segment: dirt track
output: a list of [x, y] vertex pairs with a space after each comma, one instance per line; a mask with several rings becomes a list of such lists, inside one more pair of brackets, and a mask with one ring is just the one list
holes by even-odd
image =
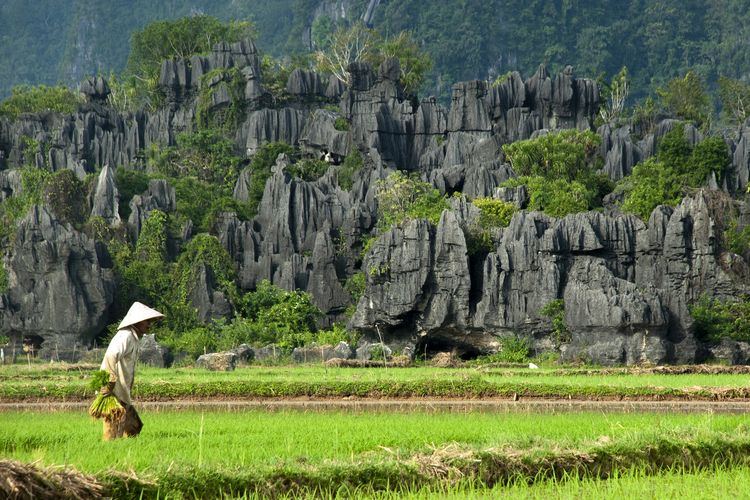
[[[276, 411], [292, 410], [305, 411], [376, 411], [481, 412], [535, 412], [558, 413], [592, 411], [615, 412], [666, 412], [689, 413], [750, 413], [750, 401], [647, 401], [643, 400], [617, 401], [606, 400], [602, 401], [557, 399], [521, 399], [517, 401], [506, 399], [461, 400], [415, 399], [401, 400], [377, 399], [283, 399], [249, 400], [184, 400], [135, 402], [136, 407], [148, 411], [206, 410], [211, 411], [238, 411], [253, 410]], [[23, 401], [0, 403], [0, 411], [46, 411], [87, 410], [90, 401], [73, 401], [69, 402], [51, 401], [32, 402]]]

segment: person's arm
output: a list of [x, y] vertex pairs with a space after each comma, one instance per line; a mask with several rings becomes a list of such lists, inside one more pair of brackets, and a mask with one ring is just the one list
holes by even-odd
[[120, 336], [116, 335], [108, 347], [105, 353], [101, 368], [109, 373], [109, 380], [106, 386], [102, 388], [101, 392], [106, 395], [112, 393], [118, 380], [118, 363], [122, 355], [124, 345]]

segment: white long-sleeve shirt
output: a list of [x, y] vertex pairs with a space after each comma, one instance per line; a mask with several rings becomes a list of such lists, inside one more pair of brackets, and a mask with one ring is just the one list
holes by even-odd
[[110, 343], [106, 351], [100, 368], [109, 372], [110, 376], [110, 381], [116, 382], [113, 392], [122, 402], [129, 405], [132, 404], [131, 399], [131, 392], [134, 380], [135, 370], [139, 352], [139, 345], [140, 341], [132, 327], [128, 327], [118, 331]]

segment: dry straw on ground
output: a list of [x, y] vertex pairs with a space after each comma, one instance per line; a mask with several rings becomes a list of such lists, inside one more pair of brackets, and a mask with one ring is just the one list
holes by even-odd
[[42, 468], [32, 464], [28, 464], [7, 460], [0, 460], [0, 497], [16, 500], [75, 499], [90, 499], [101, 498], [105, 496], [105, 489], [94, 476], [86, 475], [73, 470], [59, 467]]

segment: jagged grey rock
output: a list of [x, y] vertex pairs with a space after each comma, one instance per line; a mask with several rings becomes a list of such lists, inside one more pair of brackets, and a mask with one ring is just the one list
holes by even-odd
[[563, 358], [568, 361], [583, 357], [605, 365], [645, 363], [659, 364], [668, 360], [667, 315], [658, 295], [652, 290], [640, 289], [632, 282], [616, 277], [601, 258], [576, 259], [574, 266], [569, 272], [564, 294], [566, 323], [572, 334], [571, 342], [565, 349]]
[[325, 96], [328, 83], [324, 86], [319, 74], [313, 71], [297, 68], [290, 73], [286, 85], [286, 91], [290, 94], [300, 96]]
[[163, 368], [166, 366], [167, 357], [169, 353], [167, 349], [159, 344], [157, 342], [154, 334], [146, 334], [141, 339], [139, 343], [138, 362], [152, 367]]
[[149, 185], [147, 191], [140, 195], [135, 195], [130, 203], [131, 214], [128, 219], [128, 225], [135, 239], [139, 236], [143, 223], [146, 219], [151, 211], [155, 210], [159, 210], [166, 213], [173, 212], [176, 208], [176, 203], [175, 190], [166, 180], [160, 179], [154, 179], [149, 181]]
[[252, 362], [255, 358], [255, 351], [252, 347], [248, 345], [243, 343], [229, 351], [235, 354], [237, 362], [243, 364], [248, 364]]
[[341, 359], [351, 359], [354, 353], [347, 343], [341, 342], [335, 346], [329, 345], [302, 347], [295, 348], [292, 353], [292, 360], [298, 363], [305, 363], [324, 362], [334, 358]]
[[246, 151], [250, 155], [263, 145], [270, 142], [283, 142], [296, 146], [299, 142], [307, 117], [307, 111], [292, 108], [270, 109], [266, 108], [250, 112], [238, 130], [236, 141], [245, 146]]
[[731, 183], [729, 187], [732, 192], [743, 192], [747, 190], [750, 177], [750, 118], [740, 129], [738, 133], [739, 139], [734, 150], [732, 158], [732, 166], [734, 171], [734, 175], [729, 176]]
[[382, 361], [392, 359], [393, 351], [390, 346], [382, 343], [365, 343], [356, 349], [356, 359], [365, 360], [374, 360], [374, 359]]
[[300, 138], [301, 145], [308, 151], [325, 158], [326, 154], [332, 154], [339, 158], [343, 158], [349, 153], [350, 145], [349, 134], [344, 130], [336, 130], [335, 124], [338, 117], [335, 113], [324, 110], [316, 110], [312, 114], [305, 126]]
[[244, 99], [252, 102], [260, 98], [263, 94], [260, 83], [260, 61], [256, 47], [252, 41], [246, 39], [235, 43], [220, 42], [214, 45], [210, 54], [206, 56], [196, 55], [186, 59], [175, 59], [163, 61], [160, 69], [159, 82], [160, 89], [166, 96], [168, 103], [178, 106], [196, 97], [204, 82], [210, 86], [217, 83], [208, 81], [202, 77], [216, 70], [221, 69], [237, 68], [245, 81]]
[[94, 192], [91, 215], [93, 217], [101, 217], [110, 225], [117, 224], [121, 221], [118, 211], [119, 207], [119, 193], [117, 189], [113, 172], [109, 165], [105, 165], [99, 175]]
[[747, 342], [737, 341], [729, 339], [724, 339], [718, 343], [708, 346], [709, 356], [712, 361], [717, 361], [726, 363], [730, 365], [746, 365], [750, 364], [750, 346]]
[[19, 195], [22, 191], [22, 187], [21, 172], [16, 169], [10, 170], [0, 171], [0, 202], [4, 201], [15, 195]]
[[70, 359], [74, 351], [88, 345], [104, 328], [110, 320], [108, 313], [113, 302], [115, 280], [111, 261], [101, 246], [84, 234], [77, 232], [70, 226], [59, 223], [45, 207], [34, 206], [20, 222], [5, 265], [8, 276], [8, 291], [0, 297], [0, 331], [19, 341], [23, 336], [43, 340], [41, 356], [47, 351], [62, 359]]
[[[248, 113], [235, 136], [236, 149], [250, 156], [269, 141], [283, 140], [312, 155], [324, 151], [342, 158], [356, 146], [366, 163], [354, 176], [352, 190], [345, 192], [336, 183], [336, 166], [312, 183], [289, 176], [290, 159], [281, 158], [267, 182], [257, 217], [243, 222], [234, 214], [219, 214], [212, 229], [235, 262], [240, 289], [252, 291], [263, 278], [283, 287], [309, 291], [330, 320], [339, 320], [349, 300], [340, 283], [361, 267], [368, 287], [352, 320], [371, 340], [382, 334], [390, 345], [425, 351], [454, 350], [466, 356], [498, 349], [504, 336], [526, 335], [537, 349], [554, 347], [549, 337], [550, 321], [539, 312], [551, 300], [564, 298], [572, 340], [562, 348], [564, 359], [583, 357], [600, 363], [683, 362], [704, 359], [713, 348], [721, 359], [742, 359], [742, 346], [707, 347], [693, 337], [688, 305], [706, 291], [720, 298], [735, 297], [748, 289], [747, 256], [728, 255], [719, 246], [717, 202], [706, 192], [692, 196], [675, 208], [657, 207], [647, 224], [619, 213], [611, 195], [607, 214], [579, 214], [557, 220], [538, 213], [519, 212], [508, 227], [492, 229], [490, 253], [467, 256], [462, 231], [478, 220], [478, 210], [467, 200], [488, 195], [526, 206], [528, 193], [498, 186], [515, 175], [504, 161], [501, 145], [561, 128], [591, 129], [600, 97], [593, 81], [575, 78], [571, 67], [553, 76], [542, 66], [525, 82], [517, 72], [495, 86], [479, 81], [456, 83], [451, 108], [446, 112], [434, 98], [420, 100], [403, 94], [397, 61], [388, 59], [375, 71], [365, 62], [350, 65], [351, 84], [303, 71], [294, 72], [287, 83], [292, 98], [280, 109], [263, 87], [257, 51], [250, 42], [216, 45], [208, 55], [165, 62], [159, 79], [168, 105], [154, 112], [119, 113], [107, 105], [104, 79], [92, 79], [81, 86], [90, 99], [71, 115], [47, 113], [0, 120], [0, 200], [17, 195], [21, 187], [19, 171], [10, 169], [30, 163], [52, 170], [71, 169], [81, 178], [106, 165], [142, 169], [146, 147], [174, 145], [178, 133], [196, 131], [196, 96], [211, 85], [209, 108], [218, 111], [235, 97], [224, 91], [227, 75], [239, 68]], [[46, 325], [45, 340], [66, 338], [80, 346], [103, 328], [111, 311], [111, 265], [104, 249], [64, 225], [59, 238], [77, 242], [75, 262], [86, 261], [85, 268], [104, 270], [100, 283], [86, 271], [80, 283], [51, 261], [55, 251], [68, 252], [62, 245], [42, 239], [39, 247], [10, 247], [3, 259], [11, 282], [9, 291], [0, 297], [0, 325], [15, 336], [31, 334], [45, 321], [33, 301], [60, 300], [67, 309], [88, 316], [86, 329]], [[380, 236], [362, 266], [357, 254], [377, 223], [376, 183], [396, 168], [414, 172], [446, 193], [462, 192], [436, 228], [423, 221], [411, 221]], [[663, 137], [676, 123], [666, 119], [637, 142], [628, 128], [600, 127], [605, 173], [615, 181], [630, 173], [636, 163], [656, 153]], [[172, 212], [176, 205], [174, 190], [163, 181], [152, 181], [147, 192], [134, 196], [128, 230], [135, 239], [148, 213], [155, 209]], [[733, 170], [720, 188], [735, 194], [745, 190], [750, 176], [750, 125], [744, 125], [731, 145]], [[204, 319], [227, 314], [228, 303], [212, 281], [210, 268], [202, 268], [192, 298]], [[38, 267], [55, 275], [76, 298], [49, 299], [27, 260], [44, 255], [50, 258]], [[113, 217], [117, 213], [108, 173], [102, 172], [93, 213]], [[245, 170], [236, 183], [234, 197], [248, 201], [250, 174]], [[698, 130], [687, 124], [685, 134], [692, 145], [702, 139]], [[340, 97], [339, 113], [315, 109]], [[99, 298], [88, 300], [79, 285], [91, 283]], [[750, 223], [746, 205], [738, 203], [741, 228]], [[346, 117], [349, 131], [335, 131], [335, 117]], [[24, 148], [26, 136], [40, 142], [37, 149]], [[193, 226], [186, 224], [181, 240], [188, 241]]]
[[100, 76], [90, 77], [82, 82], [80, 86], [80, 92], [85, 95], [88, 101], [99, 102], [105, 101], [111, 93], [111, 90], [106, 79]]
[[602, 125], [597, 131], [598, 135], [602, 138], [602, 142], [600, 146], [600, 153], [605, 159], [605, 164], [603, 170], [611, 180], [618, 181], [626, 176], [631, 174], [634, 166], [643, 159], [643, 154], [639, 147], [632, 142], [629, 127], [621, 127], [614, 130], [608, 125]]
[[198, 268], [194, 271], [195, 277], [188, 295], [191, 303], [195, 308], [198, 319], [202, 322], [206, 323], [214, 319], [228, 319], [232, 316], [233, 310], [231, 304], [225, 294], [219, 289], [212, 269], [201, 262]]
[[194, 365], [199, 368], [204, 368], [211, 371], [234, 371], [236, 367], [237, 355], [233, 352], [227, 352], [211, 353], [202, 355], [198, 357]]
[[250, 173], [248, 169], [243, 169], [240, 173], [234, 187], [233, 192], [233, 197], [238, 200], [246, 203], [249, 199], [250, 187]]
[[265, 346], [255, 349], [255, 360], [260, 361], [265, 361], [269, 360], [274, 361], [280, 359], [284, 355], [285, 351], [274, 344], [270, 344]]

